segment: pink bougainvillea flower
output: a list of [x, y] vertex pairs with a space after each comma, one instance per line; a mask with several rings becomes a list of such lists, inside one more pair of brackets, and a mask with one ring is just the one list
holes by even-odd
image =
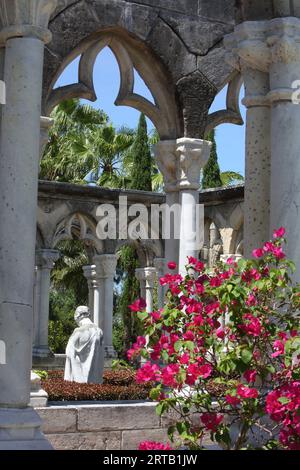
[[223, 340], [225, 336], [225, 329], [224, 331], [223, 327], [221, 327], [216, 330], [216, 334], [218, 338]]
[[195, 258], [190, 256], [189, 258], [188, 256], [188, 262], [190, 265], [194, 265], [197, 264], [198, 260]]
[[213, 369], [211, 365], [207, 364], [206, 364], [199, 367], [199, 376], [203, 378], [209, 378], [207, 377], [211, 376]]
[[285, 228], [284, 227], [280, 227], [278, 230], [274, 231], [273, 235], [273, 239], [274, 237], [275, 239], [284, 237], [284, 236], [286, 232]]
[[284, 354], [285, 349], [283, 341], [277, 340], [273, 343], [273, 347], [275, 351], [272, 355], [273, 358], [275, 358]]
[[249, 294], [249, 295], [246, 301], [246, 305], [249, 306], [255, 306], [257, 304], [257, 300], [255, 296], [253, 294]]
[[158, 377], [159, 369], [159, 367], [155, 364], [150, 363], [152, 362], [147, 362], [137, 371], [136, 375], [136, 379], [137, 383], [142, 383], [156, 381]]
[[262, 332], [262, 326], [260, 320], [252, 315], [253, 314], [244, 314], [242, 319], [246, 322], [242, 325], [240, 325], [240, 328], [248, 334], [248, 335], [256, 337], [260, 336]]
[[180, 368], [178, 364], [170, 364], [162, 370], [162, 381], [165, 386], [173, 387], [174, 388], [178, 387], [178, 383], [176, 379]]
[[258, 396], [258, 392], [256, 389], [252, 388], [250, 388], [242, 384], [240, 384], [237, 388], [237, 393], [242, 399], [257, 398]]
[[194, 333], [190, 330], [187, 331], [187, 332], [183, 334], [183, 338], [187, 341], [192, 341], [196, 338], [195, 337]]
[[161, 313], [156, 311], [154, 313], [153, 311], [150, 315], [153, 321], [153, 322], [157, 322], [161, 320]]
[[235, 396], [229, 395], [230, 394], [226, 395], [225, 399], [227, 403], [235, 407], [236, 406], [240, 404], [241, 402], [239, 398]]
[[280, 259], [284, 259], [286, 256], [286, 255], [283, 251], [282, 247], [275, 247], [273, 250], [273, 254], [276, 258], [280, 260]]
[[247, 370], [243, 375], [247, 382], [250, 383], [254, 383], [256, 379], [257, 373], [257, 371], [255, 370]]
[[139, 450], [145, 451], [152, 450], [173, 450], [170, 446], [169, 444], [160, 443], [160, 442], [149, 441], [145, 441], [140, 443], [138, 451]]
[[134, 312], [136, 312], [143, 311], [146, 307], [146, 303], [144, 299], [142, 298], [138, 299], [130, 305], [129, 306], [130, 310]]
[[173, 261], [169, 261], [171, 262], [168, 262], [168, 269], [173, 270], [175, 270], [177, 267], [177, 263]]
[[216, 413], [211, 413], [207, 412], [202, 414], [201, 419], [202, 422], [208, 431], [216, 432], [218, 427], [223, 420], [223, 416]]
[[252, 254], [254, 258], [257, 258], [258, 259], [264, 256], [264, 250], [260, 248], [258, 249], [253, 250]]

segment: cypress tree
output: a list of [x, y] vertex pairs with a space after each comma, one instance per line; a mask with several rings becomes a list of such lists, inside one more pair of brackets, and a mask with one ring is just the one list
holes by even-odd
[[202, 182], [202, 189], [208, 189], [213, 188], [222, 187], [222, 183], [221, 179], [220, 168], [218, 162], [217, 147], [215, 137], [215, 131], [213, 130], [207, 135], [207, 140], [212, 141], [212, 147], [209, 160], [204, 168]]
[[152, 167], [152, 160], [149, 143], [148, 141], [147, 126], [145, 115], [142, 113], [140, 116], [137, 132], [135, 140], [133, 144], [132, 153], [133, 167], [130, 187], [137, 190], [152, 191], [152, 183], [151, 179]]

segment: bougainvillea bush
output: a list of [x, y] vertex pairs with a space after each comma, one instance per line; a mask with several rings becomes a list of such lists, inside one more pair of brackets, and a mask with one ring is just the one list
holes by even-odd
[[145, 336], [139, 338], [127, 354], [132, 361], [139, 356], [144, 358], [137, 373], [137, 383], [157, 382], [151, 393], [151, 397], [158, 401], [157, 411], [159, 415], [170, 414], [176, 419], [169, 429], [169, 438], [173, 447], [183, 446], [193, 449], [202, 449], [204, 440], [208, 437], [225, 449], [262, 448], [300, 449], [300, 370], [299, 366], [300, 350], [299, 322], [300, 288], [291, 281], [293, 263], [287, 260], [283, 250], [286, 231], [282, 228], [275, 232], [273, 240], [254, 251], [252, 260], [241, 260], [237, 263], [232, 259], [218, 265], [213, 269], [208, 269], [200, 262], [193, 258], [188, 259], [186, 278], [176, 273], [176, 265], [169, 262], [169, 269], [174, 270], [159, 281], [168, 288], [166, 306], [159, 312], [146, 313], [141, 299], [130, 307], [144, 324]]

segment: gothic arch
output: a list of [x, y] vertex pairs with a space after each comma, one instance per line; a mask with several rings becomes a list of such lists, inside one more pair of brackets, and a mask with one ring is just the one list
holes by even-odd
[[86, 247], [88, 252], [92, 252], [94, 254], [101, 253], [103, 249], [103, 242], [98, 239], [96, 232], [96, 222], [88, 215], [77, 212], [72, 214], [71, 214], [60, 221], [56, 227], [53, 235], [52, 244], [51, 248], [55, 248], [61, 241], [77, 239], [83, 241]]
[[[83, 98], [93, 101], [97, 100], [93, 76], [94, 67], [97, 57], [105, 47], [109, 47], [117, 61], [120, 73], [120, 89], [114, 104], [118, 106], [130, 106], [146, 114], [153, 123], [162, 139], [175, 138], [181, 134], [179, 117], [174, 96], [170, 89], [170, 83], [159, 62], [152, 57], [148, 49], [136, 47], [126, 36], [124, 31], [113, 30], [113, 31], [99, 33], [75, 48], [65, 59], [59, 68], [52, 81], [45, 100], [45, 114], [49, 115], [54, 107], [62, 101], [71, 98]], [[67, 66], [79, 55], [78, 82], [54, 89], [55, 83]], [[139, 73], [153, 95], [154, 104], [142, 96], [134, 92], [134, 69]]]

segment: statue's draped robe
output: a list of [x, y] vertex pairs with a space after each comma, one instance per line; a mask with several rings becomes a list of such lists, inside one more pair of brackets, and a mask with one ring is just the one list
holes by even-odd
[[75, 329], [69, 340], [66, 350], [66, 359], [64, 379], [67, 381], [82, 383], [102, 383], [103, 369], [104, 360], [103, 335], [102, 331], [95, 325], [91, 323], [92, 324], [83, 325]]

